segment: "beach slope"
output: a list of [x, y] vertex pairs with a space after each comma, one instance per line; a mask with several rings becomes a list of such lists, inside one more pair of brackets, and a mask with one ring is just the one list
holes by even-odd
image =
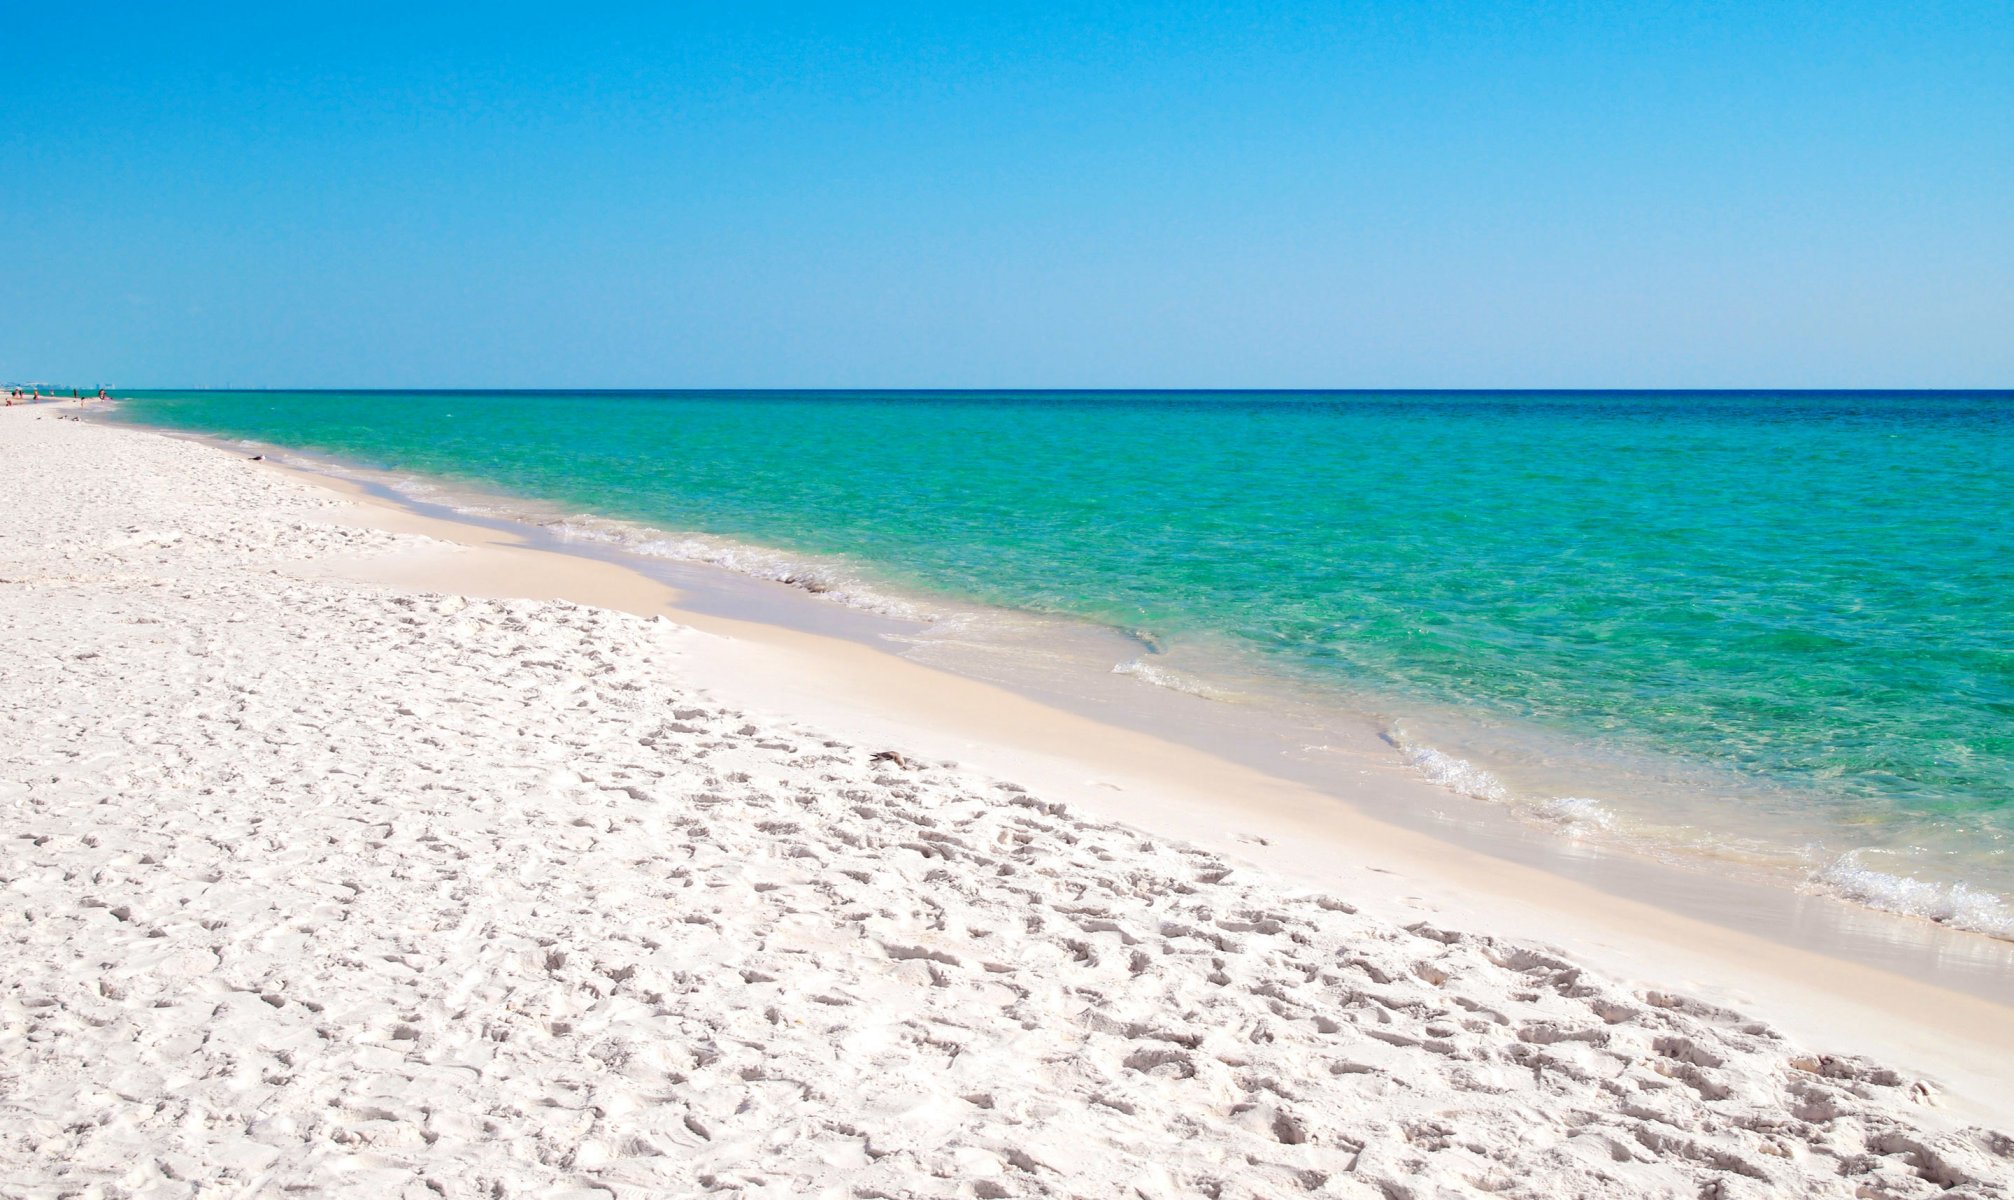
[[0, 1190], [10, 1195], [638, 1196], [711, 1192], [783, 1196], [2014, 1196], [2014, 1139], [1950, 1116], [1928, 1086], [1841, 1047], [1807, 1048], [1742, 1015], [1671, 992], [1610, 981], [1559, 954], [1469, 929], [1400, 923], [1170, 838], [1088, 819], [1014, 782], [730, 707], [690, 686], [680, 662], [718, 636], [667, 620], [555, 601], [473, 598], [331, 579], [330, 563], [412, 553], [422, 539], [339, 520], [340, 498], [208, 446], [64, 419], [48, 408], [0, 414], [0, 805], [0, 930], [8, 966], [0, 1008]]

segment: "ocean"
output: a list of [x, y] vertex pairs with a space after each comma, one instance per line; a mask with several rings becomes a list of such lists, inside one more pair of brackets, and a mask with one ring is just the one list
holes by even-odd
[[[1775, 874], [1864, 903], [2014, 938], [2014, 393], [1618, 392], [155, 392], [125, 396], [121, 419], [299, 449], [398, 474], [432, 494], [524, 512], [576, 536], [789, 580], [828, 598], [959, 631], [950, 642], [1032, 655], [1047, 644], [1081, 646], [1099, 671], [1242, 708], [1349, 714], [1374, 724], [1406, 760], [1436, 782], [1571, 837]], [[1049, 636], [1058, 628], [1101, 632], [1081, 641]]]

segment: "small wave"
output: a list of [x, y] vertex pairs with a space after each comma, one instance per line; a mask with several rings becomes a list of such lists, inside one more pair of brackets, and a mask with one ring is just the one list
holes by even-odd
[[1150, 631], [1141, 629], [1131, 629], [1126, 631], [1126, 635], [1141, 645], [1150, 653], [1157, 654], [1164, 653], [1166, 648], [1160, 638]]
[[2005, 898], [1962, 882], [1940, 883], [1878, 870], [1862, 863], [1862, 850], [1846, 853], [1814, 876], [1819, 885], [1839, 896], [1874, 908], [1919, 917], [2003, 938], [2014, 939], [2014, 911]]
[[[1844, 855], [1811, 877], [1816, 885], [1839, 898], [1871, 908], [1915, 917], [2014, 941], [2014, 904], [1999, 894], [1958, 881], [1935, 882], [1867, 866], [1863, 855], [1880, 851], [1856, 851]], [[1492, 773], [1468, 761], [1411, 740], [1395, 729], [1383, 738], [1403, 755], [1406, 761], [1431, 782], [1459, 794], [1502, 805], [1543, 822], [1570, 837], [1618, 833], [1615, 815], [1598, 801], [1585, 797], [1567, 796], [1544, 798], [1520, 797]]]
[[[416, 498], [431, 500], [447, 495], [447, 489], [428, 480], [412, 477], [401, 477], [391, 484], [394, 491]], [[471, 503], [456, 506], [465, 511], [480, 511], [482, 507]]]
[[[620, 540], [610, 533], [571, 521], [562, 520], [544, 524], [546, 529], [563, 540], [593, 542], [607, 544], [617, 544]], [[474, 506], [469, 506], [463, 511], [474, 511]]]
[[405, 476], [391, 483], [394, 490], [412, 499], [445, 506], [460, 514], [522, 522], [539, 526], [563, 540], [609, 545], [634, 554], [712, 566], [742, 575], [784, 583], [828, 601], [901, 620], [933, 625], [947, 614], [872, 587], [837, 563], [812, 561], [781, 551], [705, 534], [672, 534], [646, 525], [588, 514], [557, 515], [537, 502], [470, 494], [426, 477]]
[[1613, 830], [1615, 823], [1614, 815], [1598, 801], [1589, 798], [1568, 796], [1554, 798], [1537, 803], [1530, 808], [1534, 815], [1553, 823], [1570, 835], [1577, 836], [1588, 832]]
[[1383, 735], [1385, 741], [1399, 751], [1410, 765], [1431, 782], [1463, 796], [1510, 807], [1523, 816], [1540, 821], [1569, 836], [1577, 837], [1592, 833], [1613, 832], [1616, 823], [1614, 814], [1599, 801], [1579, 796], [1521, 797], [1491, 772], [1471, 762], [1426, 745], [1413, 742], [1396, 729]]
[[1195, 680], [1136, 658], [1116, 665], [1111, 669], [1111, 673], [1133, 677], [1154, 686], [1206, 699], [1223, 701], [1233, 698], [1231, 693], [1220, 691]]
[[257, 452], [260, 457], [282, 466], [299, 469], [314, 470], [322, 469], [323, 465], [288, 448], [252, 439], [214, 439], [213, 444], [230, 445], [240, 450]]
[[592, 518], [569, 518], [544, 523], [547, 529], [565, 539], [611, 544], [635, 554], [711, 566], [748, 576], [790, 585], [828, 601], [902, 620], [928, 624], [939, 620], [943, 613], [869, 586], [838, 564], [810, 561], [788, 553], [701, 534], [668, 535], [657, 529]]
[[1431, 781], [1456, 793], [1495, 803], [1509, 803], [1512, 798], [1511, 792], [1496, 776], [1472, 763], [1427, 746], [1414, 743], [1396, 730], [1385, 734], [1383, 739], [1400, 751], [1408, 763]]

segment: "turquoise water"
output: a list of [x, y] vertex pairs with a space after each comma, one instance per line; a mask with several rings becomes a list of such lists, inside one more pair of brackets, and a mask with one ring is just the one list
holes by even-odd
[[[1618, 393], [154, 393], [127, 400], [127, 418], [326, 452], [366, 464], [445, 477], [668, 531], [693, 531], [842, 560], [895, 589], [1081, 618], [1134, 632], [1169, 662], [1228, 662], [1357, 704], [1421, 705], [1585, 749], [1586, 763], [1662, 762], [1660, 783], [1594, 789], [1650, 826], [1668, 799], [1696, 836], [1752, 807], [1772, 810], [1767, 831], [1862, 897], [1990, 927], [2014, 883], [2014, 494], [2014, 394]], [[1688, 778], [1723, 803], [1649, 794]]]

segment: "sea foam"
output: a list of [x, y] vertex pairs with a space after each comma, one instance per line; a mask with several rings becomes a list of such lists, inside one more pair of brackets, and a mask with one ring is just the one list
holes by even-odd
[[1959, 881], [1934, 882], [1876, 869], [1863, 863], [1864, 851], [1853, 851], [1843, 855], [1813, 876], [1821, 887], [1841, 897], [1871, 907], [1922, 918], [2004, 938], [2014, 939], [2014, 909], [2002, 897]]
[[796, 587], [823, 600], [901, 620], [930, 624], [943, 618], [944, 612], [867, 584], [857, 574], [840, 565], [712, 535], [676, 533], [601, 518], [573, 517], [544, 523], [545, 528], [563, 539], [607, 544], [643, 556], [700, 564]]
[[1597, 799], [1575, 796], [1536, 797], [1519, 795], [1495, 774], [1477, 764], [1408, 738], [1403, 732], [1393, 729], [1382, 735], [1385, 741], [1399, 751], [1409, 765], [1432, 783], [1458, 794], [1507, 807], [1521, 815], [1547, 824], [1559, 832], [1574, 837], [1615, 830], [1615, 815]]
[[1154, 686], [1211, 700], [1228, 700], [1233, 698], [1233, 694], [1210, 686], [1196, 679], [1149, 663], [1143, 659], [1136, 658], [1117, 664], [1111, 669], [1111, 673], [1132, 677]]
[[1452, 792], [1493, 803], [1506, 804], [1512, 801], [1512, 792], [1494, 774], [1468, 761], [1445, 753], [1432, 747], [1413, 742], [1397, 729], [1386, 733], [1383, 738], [1401, 753], [1409, 764], [1430, 781]]

